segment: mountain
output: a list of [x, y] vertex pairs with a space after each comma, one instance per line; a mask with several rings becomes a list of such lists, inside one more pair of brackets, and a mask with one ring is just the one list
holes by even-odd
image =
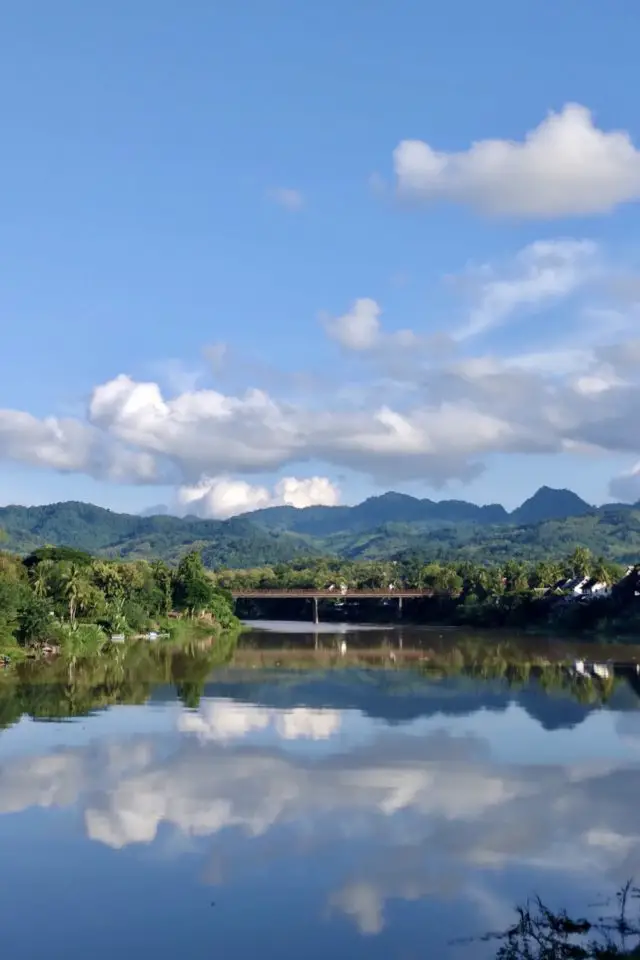
[[640, 505], [612, 504], [594, 509], [570, 491], [544, 487], [510, 514], [500, 505], [479, 506], [459, 500], [431, 501], [393, 492], [371, 498], [355, 506], [275, 507], [249, 513], [224, 521], [162, 515], [149, 516], [120, 514], [87, 503], [67, 502], [35, 507], [8, 506], [0, 509], [0, 527], [6, 534], [4, 547], [25, 554], [44, 544], [66, 545], [107, 557], [162, 558], [173, 564], [191, 546], [201, 549], [207, 566], [256, 566], [289, 562], [301, 557], [332, 555], [352, 559], [375, 559], [419, 555], [427, 559], [467, 559], [498, 562], [513, 557], [528, 559], [567, 554], [577, 545], [588, 546], [594, 553], [622, 562], [636, 562], [640, 556]]
[[130, 558], [145, 557], [161, 557], [173, 563], [193, 544], [202, 549], [205, 561], [211, 566], [242, 566], [250, 559], [253, 564], [287, 562], [300, 555], [310, 556], [318, 553], [318, 548], [295, 535], [264, 529], [244, 518], [238, 517], [223, 521], [157, 515], [148, 517], [116, 513], [91, 504], [72, 501], [34, 507], [11, 506], [0, 508], [0, 527], [6, 534], [5, 548], [25, 554], [44, 544], [67, 545], [98, 555]]
[[511, 513], [510, 522], [518, 524], [526, 524], [537, 523], [549, 520], [582, 516], [593, 511], [593, 507], [588, 504], [573, 492], [567, 489], [553, 489], [547, 486], [543, 486], [531, 497]]
[[325, 536], [346, 531], [354, 532], [368, 530], [391, 523], [431, 525], [466, 522], [489, 524], [507, 522], [509, 515], [502, 505], [497, 504], [482, 506], [459, 500], [432, 501], [394, 492], [390, 492], [370, 498], [355, 506], [315, 506], [299, 509], [289, 506], [266, 508], [243, 515], [265, 527], [314, 536]]

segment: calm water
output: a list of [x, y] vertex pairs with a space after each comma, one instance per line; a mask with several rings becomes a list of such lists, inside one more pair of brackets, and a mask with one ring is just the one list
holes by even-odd
[[233, 663], [208, 677], [197, 709], [185, 709], [170, 681], [154, 686], [147, 704], [113, 706], [70, 721], [22, 719], [0, 732], [0, 895], [3, 953], [9, 960], [140, 958], [343, 958], [484, 958], [496, 955], [487, 943], [451, 944], [454, 939], [510, 925], [513, 905], [537, 891], [553, 904], [580, 910], [633, 875], [640, 878], [640, 698], [627, 680], [617, 685], [607, 706], [581, 702], [567, 689], [547, 693], [535, 679], [517, 690], [502, 680], [482, 680], [462, 674], [439, 679], [422, 676], [401, 657], [384, 669], [366, 664], [366, 650], [381, 661], [394, 633], [345, 634], [350, 651], [341, 659], [327, 634], [321, 636], [328, 649], [315, 651], [316, 637], [299, 637], [310, 657], [308, 670], [294, 669], [295, 637], [255, 632]]

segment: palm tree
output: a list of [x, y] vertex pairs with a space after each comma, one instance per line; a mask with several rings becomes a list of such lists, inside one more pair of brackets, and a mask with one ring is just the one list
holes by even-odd
[[604, 558], [599, 557], [596, 561], [592, 569], [592, 575], [597, 581], [608, 585], [611, 583], [612, 579], [610, 571]]
[[83, 600], [86, 595], [87, 587], [88, 586], [82, 575], [82, 572], [76, 563], [71, 563], [63, 575], [62, 580], [63, 590], [68, 604], [69, 614], [69, 619], [72, 624], [75, 620], [77, 611]]
[[45, 597], [49, 591], [49, 579], [53, 565], [52, 560], [43, 560], [32, 569], [31, 583], [34, 594], [41, 599]]
[[589, 575], [593, 564], [593, 559], [589, 549], [578, 545], [568, 559], [570, 568], [574, 576], [584, 577]]

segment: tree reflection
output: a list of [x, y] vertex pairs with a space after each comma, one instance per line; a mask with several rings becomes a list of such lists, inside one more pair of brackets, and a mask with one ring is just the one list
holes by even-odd
[[71, 671], [66, 657], [60, 657], [50, 662], [26, 661], [0, 673], [0, 728], [9, 726], [25, 715], [37, 720], [62, 720], [85, 716], [116, 704], [142, 704], [148, 700], [154, 688], [167, 684], [173, 685], [179, 698], [188, 707], [197, 707], [207, 678], [214, 669], [230, 661], [233, 655], [236, 639], [234, 634], [220, 634], [204, 640], [187, 641], [177, 645], [139, 642], [110, 648], [97, 656], [74, 656]]
[[576, 675], [565, 662], [534, 651], [513, 640], [496, 643], [472, 636], [461, 637], [430, 649], [421, 648], [418, 652], [405, 649], [390, 657], [390, 641], [373, 650], [350, 645], [347, 657], [339, 656], [334, 646], [322, 650], [255, 649], [249, 644], [238, 645], [236, 632], [194, 636], [186, 632], [177, 641], [150, 643], [143, 641], [109, 645], [97, 655], [79, 649], [50, 661], [24, 661], [0, 672], [0, 728], [9, 726], [25, 714], [35, 719], [70, 719], [118, 704], [141, 704], [148, 700], [154, 688], [170, 684], [186, 708], [197, 708], [208, 676], [218, 667], [231, 663], [240, 668], [278, 667], [298, 676], [300, 671], [321, 667], [325, 669], [368, 668], [400, 670], [395, 689], [412, 688], [417, 680], [438, 681], [459, 676], [483, 682], [497, 682], [517, 691], [534, 683], [550, 696], [565, 696], [585, 706], [605, 705], [625, 677], [612, 675], [602, 678]]

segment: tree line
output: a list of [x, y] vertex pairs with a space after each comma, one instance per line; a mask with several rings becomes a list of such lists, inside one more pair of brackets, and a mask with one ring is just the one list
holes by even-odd
[[[482, 564], [466, 560], [458, 562], [425, 562], [417, 556], [395, 561], [352, 561], [333, 558], [314, 558], [266, 567], [258, 567], [241, 570], [221, 569], [213, 573], [217, 586], [228, 590], [311, 589], [324, 590], [335, 588], [337, 598], [341, 589], [394, 591], [404, 589], [425, 591], [425, 598], [405, 604], [406, 617], [417, 622], [438, 622], [480, 627], [540, 627], [572, 632], [600, 630], [607, 633], [634, 634], [640, 629], [640, 606], [635, 598], [636, 573], [626, 578], [627, 568], [592, 554], [586, 547], [578, 546], [568, 556], [529, 562], [513, 559], [504, 563]], [[589, 578], [611, 588], [610, 596], [596, 595], [579, 603], [563, 603], [568, 591], [562, 585], [570, 578]], [[244, 601], [251, 606], [250, 617], [272, 616], [276, 601]], [[366, 601], [357, 600], [357, 613], [375, 618], [383, 614], [377, 601], [365, 609]], [[267, 603], [272, 605], [271, 613], [265, 613]]]
[[7, 552], [0, 552], [0, 651], [6, 653], [16, 649], [44, 645], [99, 644], [114, 634], [134, 635], [166, 627], [172, 615], [190, 619], [205, 618], [207, 622], [226, 629], [236, 624], [231, 598], [216, 584], [204, 567], [199, 553], [194, 550], [182, 558], [176, 569], [171, 569], [161, 560], [124, 562], [96, 559], [81, 551], [63, 547], [43, 547], [23, 558]]
[[595, 557], [586, 547], [578, 546], [568, 556], [531, 562], [511, 559], [503, 563], [486, 564], [467, 560], [447, 562], [426, 562], [418, 556], [410, 556], [400, 560], [353, 561], [334, 557], [302, 558], [280, 564], [242, 569], [218, 569], [214, 575], [215, 583], [227, 589], [326, 589], [343, 584], [350, 589], [386, 589], [390, 586], [448, 594], [469, 590], [481, 596], [554, 587], [560, 579], [577, 576], [592, 576], [608, 585], [622, 579], [626, 568], [602, 557]]

